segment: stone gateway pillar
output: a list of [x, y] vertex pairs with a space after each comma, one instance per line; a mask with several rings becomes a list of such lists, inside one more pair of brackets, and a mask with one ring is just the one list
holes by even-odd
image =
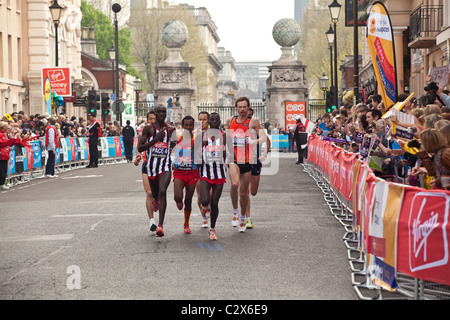
[[272, 35], [275, 42], [281, 46], [281, 56], [279, 60], [273, 62], [269, 69], [270, 75], [267, 80], [266, 99], [266, 115], [272, 125], [276, 123], [280, 124], [282, 128], [286, 129], [286, 111], [285, 113], [286, 102], [297, 101], [304, 101], [306, 106], [308, 105], [307, 101], [309, 93], [305, 76], [305, 71], [306, 67], [298, 60], [293, 56], [293, 46], [300, 40], [300, 27], [295, 20], [286, 18], [280, 20], [274, 25]]
[[[168, 48], [168, 58], [157, 66], [157, 77], [154, 90], [155, 100], [155, 105], [162, 104], [168, 107], [168, 115], [167, 119], [175, 123], [181, 120], [185, 115], [197, 114], [196, 105], [196, 85], [193, 76], [193, 69], [188, 62], [184, 61], [181, 56], [181, 47], [187, 42], [188, 36], [188, 30], [185, 24], [178, 20], [168, 20], [162, 27], [160, 31], [160, 36], [164, 45]], [[172, 101], [171, 107], [167, 105], [169, 100]], [[177, 94], [178, 100], [174, 99]]]

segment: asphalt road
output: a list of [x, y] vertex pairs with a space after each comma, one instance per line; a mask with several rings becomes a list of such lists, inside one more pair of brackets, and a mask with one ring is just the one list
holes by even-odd
[[344, 230], [341, 224], [332, 216], [320, 190], [300, 165], [295, 165], [295, 154], [281, 154], [277, 161], [274, 157], [269, 167], [264, 168], [258, 195], [251, 198], [254, 229], [241, 233], [231, 225], [232, 211], [228, 182], [225, 186], [220, 203], [220, 212], [216, 229], [220, 241], [209, 242], [207, 230], [200, 227], [201, 217], [196, 205], [191, 218], [192, 235], [183, 234], [183, 213], [177, 209], [173, 200], [173, 182], [169, 188], [164, 237], [158, 238], [150, 231], [145, 206], [140, 167], [125, 163], [89, 169], [82, 168], [62, 173], [55, 179], [37, 179], [0, 193], [0, 299], [5, 300], [93, 300], [108, 299], [207, 300], [358, 300], [352, 285], [346, 247], [342, 240]]

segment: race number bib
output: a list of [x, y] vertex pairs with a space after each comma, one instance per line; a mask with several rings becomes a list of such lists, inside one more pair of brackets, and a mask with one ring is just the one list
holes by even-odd
[[151, 154], [153, 157], [164, 158], [168, 156], [169, 152], [169, 150], [168, 143], [164, 142], [158, 142], [152, 146], [150, 150], [151, 150]]
[[207, 163], [222, 163], [223, 161], [223, 156], [222, 158], [223, 152], [223, 146], [221, 145], [212, 146], [208, 145], [205, 149], [206, 153], [206, 159], [205, 159]]
[[243, 133], [235, 133], [233, 137], [233, 143], [234, 147], [241, 148], [245, 147], [246, 135]]
[[174, 163], [176, 169], [181, 170], [191, 170], [193, 169], [193, 165], [192, 152], [190, 147], [186, 147], [188, 148], [181, 148], [176, 151], [176, 160]]

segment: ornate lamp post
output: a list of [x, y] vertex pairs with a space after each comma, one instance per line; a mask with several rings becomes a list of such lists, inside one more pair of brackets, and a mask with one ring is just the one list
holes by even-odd
[[334, 25], [334, 72], [335, 98], [335, 103], [339, 106], [338, 98], [338, 94], [337, 65], [337, 40], [336, 29], [336, 25], [338, 21], [341, 8], [341, 5], [336, 1], [338, 0], [333, 0], [333, 2], [328, 6], [330, 11], [331, 19]]
[[142, 82], [138, 75], [134, 82], [134, 89], [136, 94], [136, 98], [135, 113], [137, 118], [138, 118], [140, 114], [139, 113], [138, 105], [139, 99], [139, 93], [142, 89]]
[[331, 80], [331, 84], [330, 88], [332, 88], [334, 87], [333, 66], [333, 48], [335, 35], [331, 25], [328, 31], [326, 33], [327, 38], [330, 51], [330, 68]]
[[49, 7], [54, 24], [55, 30], [55, 66], [58, 66], [58, 27], [62, 11], [63, 8], [58, 4], [57, 0], [55, 0], [51, 6]]
[[109, 54], [110, 58], [112, 61], [112, 93], [115, 94], [115, 80], [114, 65], [116, 53], [114, 46], [113, 45], [109, 51]]
[[325, 99], [325, 93], [328, 88], [328, 84], [329, 80], [327, 76], [326, 76], [324, 72], [322, 76], [319, 80], [319, 84], [322, 91], [323, 91], [324, 97]]

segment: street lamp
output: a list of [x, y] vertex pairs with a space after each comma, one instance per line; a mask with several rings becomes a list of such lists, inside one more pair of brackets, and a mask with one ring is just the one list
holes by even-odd
[[138, 105], [139, 99], [139, 93], [142, 89], [142, 82], [138, 75], [136, 78], [134, 82], [134, 87], [136, 94], [136, 103], [135, 112], [137, 117], [139, 117]]
[[109, 54], [110, 58], [112, 61], [112, 93], [115, 94], [115, 85], [114, 68], [114, 64], [116, 53], [114, 46], [113, 45], [109, 51]]
[[61, 13], [63, 8], [58, 4], [57, 0], [55, 0], [51, 6], [49, 7], [54, 24], [55, 30], [55, 66], [58, 66], [58, 27], [61, 15]]
[[335, 103], [339, 105], [338, 100], [338, 90], [337, 69], [337, 40], [336, 29], [336, 25], [338, 21], [341, 8], [341, 5], [336, 1], [338, 0], [333, 0], [333, 2], [328, 6], [330, 11], [331, 19], [334, 25], [334, 72], [335, 98]]
[[324, 72], [322, 76], [319, 80], [319, 84], [321, 89], [324, 93], [324, 98], [325, 96], [325, 92], [328, 88], [328, 84], [329, 80], [327, 76], [326, 76]]
[[334, 36], [334, 32], [331, 25], [328, 31], [326, 33], [327, 38], [330, 51], [330, 66], [331, 82], [331, 86], [329, 87], [333, 88], [334, 84], [333, 83], [334, 76], [333, 78], [333, 54]]
[[[115, 3], [112, 5], [112, 9], [115, 14], [115, 18], [114, 22], [115, 28], [115, 48], [116, 72], [116, 103], [120, 100], [121, 100], [119, 96], [120, 92], [119, 86], [119, 53], [118, 32], [118, 24], [117, 13], [121, 11], [121, 7], [119, 3]], [[122, 125], [122, 116], [121, 112], [117, 112], [116, 116], [116, 120], [120, 121], [120, 125]], [[119, 111], [118, 109], [115, 110]]]

